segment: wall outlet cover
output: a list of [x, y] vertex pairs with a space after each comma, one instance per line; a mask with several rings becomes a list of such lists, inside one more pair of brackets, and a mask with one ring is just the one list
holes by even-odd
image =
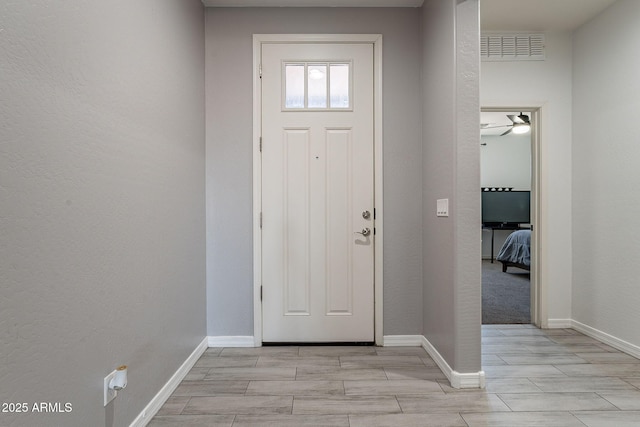
[[109, 384], [111, 380], [115, 377], [117, 371], [115, 370], [112, 372], [104, 378], [104, 406], [106, 407], [108, 403], [112, 401], [117, 395], [117, 391], [109, 388]]

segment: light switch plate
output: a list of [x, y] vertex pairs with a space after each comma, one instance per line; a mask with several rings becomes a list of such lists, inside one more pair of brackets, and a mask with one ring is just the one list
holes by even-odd
[[438, 199], [437, 202], [437, 213], [436, 213], [438, 217], [448, 217], [449, 215], [449, 199]]

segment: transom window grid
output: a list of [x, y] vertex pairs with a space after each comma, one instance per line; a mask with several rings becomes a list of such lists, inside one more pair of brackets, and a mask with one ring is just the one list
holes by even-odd
[[283, 111], [353, 111], [353, 104], [352, 87], [353, 65], [351, 61], [316, 61], [312, 62], [298, 61], [285, 61], [282, 67], [282, 78], [283, 82], [282, 105]]

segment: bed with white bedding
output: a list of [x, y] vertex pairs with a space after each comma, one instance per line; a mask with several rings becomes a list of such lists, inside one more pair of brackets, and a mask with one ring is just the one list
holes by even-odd
[[505, 241], [496, 258], [496, 260], [502, 262], [502, 271], [507, 272], [507, 267], [512, 266], [528, 270], [530, 270], [530, 264], [531, 230], [517, 230], [509, 235]]

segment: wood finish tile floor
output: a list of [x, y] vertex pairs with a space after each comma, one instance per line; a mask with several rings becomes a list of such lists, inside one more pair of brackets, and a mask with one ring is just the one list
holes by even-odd
[[529, 325], [484, 325], [483, 330], [483, 368], [486, 374], [486, 390], [457, 390], [450, 387], [446, 378], [425, 351], [418, 347], [311, 347], [209, 348], [152, 420], [149, 426], [266, 427], [310, 426], [317, 427], [487, 426], [604, 427], [640, 426], [640, 360], [570, 329], [541, 330]]

